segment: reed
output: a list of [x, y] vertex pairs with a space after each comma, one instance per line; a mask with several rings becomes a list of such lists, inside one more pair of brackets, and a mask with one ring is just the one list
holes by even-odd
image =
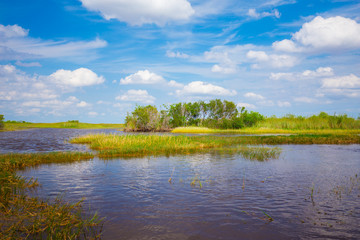
[[72, 204], [57, 199], [52, 202], [47, 201], [43, 201], [37, 198], [27, 196], [26, 191], [30, 188], [38, 186], [37, 181], [32, 179], [26, 179], [16, 174], [17, 170], [36, 166], [40, 164], [65, 163], [90, 159], [94, 156], [89, 153], [60, 153], [14, 154], [0, 154], [0, 239], [79, 239], [80, 237], [84, 239], [96, 239], [100, 238], [102, 223], [96, 214], [90, 217], [85, 216], [81, 206], [82, 201]]

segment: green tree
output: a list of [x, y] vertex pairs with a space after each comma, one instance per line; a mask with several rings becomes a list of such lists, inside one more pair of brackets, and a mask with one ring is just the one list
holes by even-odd
[[160, 115], [156, 107], [151, 105], [147, 105], [149, 106], [137, 106], [133, 112], [130, 115], [128, 114], [125, 120], [126, 127], [128, 130], [141, 131], [153, 131], [157, 130], [160, 124]]

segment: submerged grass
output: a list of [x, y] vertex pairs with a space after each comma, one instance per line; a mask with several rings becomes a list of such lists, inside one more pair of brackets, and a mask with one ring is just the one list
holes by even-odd
[[32, 179], [28, 180], [16, 174], [16, 171], [28, 167], [32, 167], [40, 164], [61, 163], [65, 163], [90, 159], [94, 156], [89, 153], [67, 153], [15, 154], [0, 154], [0, 239], [95, 239], [100, 238], [101, 228], [102, 224], [96, 214], [91, 217], [85, 217], [81, 205], [82, 201], [74, 204], [70, 204], [58, 199], [52, 202], [43, 201], [37, 198], [26, 196], [26, 189], [37, 187], [38, 183]]
[[[151, 155], [190, 154], [188, 153], [203, 152], [212, 149], [220, 150], [227, 147], [239, 145], [270, 145], [293, 144], [360, 144], [360, 136], [348, 134], [348, 135], [315, 134], [282, 136], [236, 136], [232, 137], [210, 136], [180, 136], [158, 135], [126, 135], [104, 134], [91, 134], [89, 135], [81, 136], [70, 140], [71, 143], [85, 144], [89, 144], [90, 148], [98, 151], [99, 157], [108, 158], [120, 156], [123, 157], [129, 157]], [[265, 155], [264, 159], [268, 156], [273, 155], [277, 155], [278, 150], [271, 150], [264, 148], [260, 150], [242, 146], [230, 151], [237, 151], [249, 157], [252, 155]], [[258, 151], [260, 153], [253, 153]]]

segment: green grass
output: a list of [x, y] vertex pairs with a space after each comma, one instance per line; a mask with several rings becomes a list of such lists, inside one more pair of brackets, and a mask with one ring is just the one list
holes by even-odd
[[240, 145], [264, 145], [299, 144], [360, 144], [360, 136], [351, 134], [345, 135], [334, 135], [328, 134], [314, 135], [267, 136], [236, 136], [232, 137], [210, 136], [180, 136], [158, 135], [126, 135], [104, 134], [91, 134], [89, 135], [81, 136], [70, 140], [71, 143], [85, 144], [89, 144], [90, 148], [98, 151], [99, 157], [107, 158], [119, 156], [126, 157], [153, 155], [187, 154], [191, 153], [208, 151], [210, 149], [220, 149], [226, 147]]
[[1, 131], [12, 131], [28, 129], [35, 128], [66, 128], [87, 129], [107, 129], [112, 128], [123, 129], [124, 125], [125, 124], [108, 124], [102, 123], [98, 124], [86, 123], [80, 123], [69, 121], [69, 122], [47, 123], [32, 123], [24, 122], [26, 123], [14, 122], [10, 122], [12, 123], [6, 122], [4, 124], [4, 129]]
[[32, 179], [28, 180], [16, 174], [17, 170], [36, 166], [40, 164], [65, 163], [90, 159], [94, 156], [89, 153], [44, 153], [22, 154], [14, 154], [0, 154], [0, 239], [79, 239], [80, 237], [84, 239], [95, 239], [100, 238], [101, 228], [102, 224], [96, 214], [91, 217], [85, 217], [81, 205], [82, 201], [72, 204], [64, 202], [59, 198], [52, 202], [44, 201], [37, 198], [26, 196], [27, 189], [38, 187], [38, 182]]
[[192, 133], [197, 134], [195, 133], [218, 134], [334, 134], [338, 135], [355, 134], [360, 134], [360, 129], [300, 129], [302, 130], [296, 129], [283, 129], [275, 128], [257, 127], [238, 129], [225, 129], [227, 130], [220, 129], [214, 129], [203, 127], [179, 127], [172, 130], [172, 133]]

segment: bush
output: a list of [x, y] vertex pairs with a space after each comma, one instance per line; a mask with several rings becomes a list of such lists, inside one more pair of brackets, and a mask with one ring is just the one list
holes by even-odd
[[4, 118], [4, 115], [0, 115], [0, 129], [3, 129], [4, 127], [4, 120], [3, 122]]

